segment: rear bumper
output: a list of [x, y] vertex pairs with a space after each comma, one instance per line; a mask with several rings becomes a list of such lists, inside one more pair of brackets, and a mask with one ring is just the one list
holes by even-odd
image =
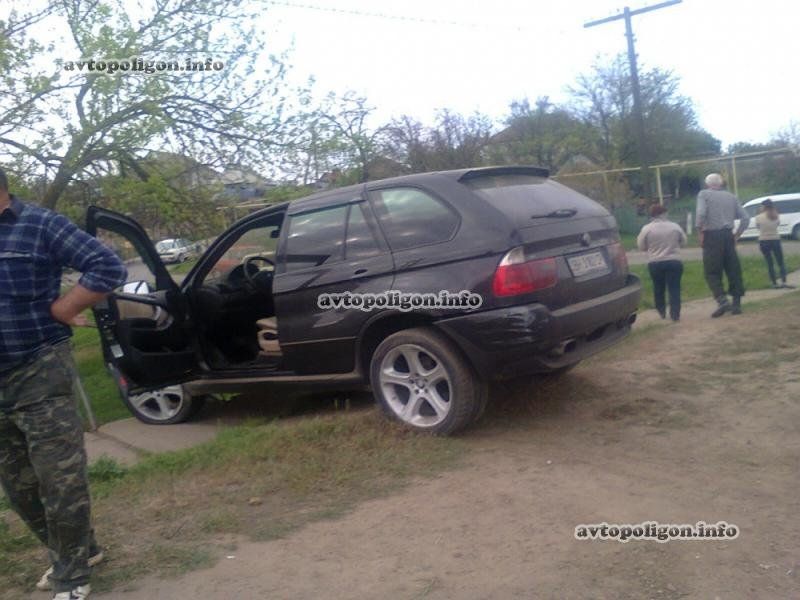
[[436, 325], [459, 345], [482, 376], [494, 379], [506, 379], [533, 373], [544, 373], [568, 366], [610, 346], [627, 336], [636, 317], [636, 312], [641, 296], [641, 284], [637, 276], [629, 275], [624, 287], [611, 293], [552, 311], [541, 304], [530, 304], [486, 311], [438, 321]]

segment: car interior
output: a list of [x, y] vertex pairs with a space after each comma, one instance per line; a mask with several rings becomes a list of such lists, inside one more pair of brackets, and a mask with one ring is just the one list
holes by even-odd
[[282, 216], [277, 220], [245, 231], [214, 263], [209, 271], [186, 292], [193, 312], [203, 354], [209, 366], [217, 369], [251, 367], [279, 369], [281, 356], [272, 290], [277, 244]]

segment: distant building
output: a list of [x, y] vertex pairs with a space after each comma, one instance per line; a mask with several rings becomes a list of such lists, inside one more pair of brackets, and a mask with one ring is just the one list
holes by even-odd
[[264, 197], [268, 191], [277, 187], [277, 183], [264, 178], [251, 169], [245, 167], [235, 166], [230, 166], [225, 168], [219, 179], [223, 185], [223, 194], [226, 198], [231, 199], [237, 202], [243, 202]]
[[206, 187], [221, 184], [221, 176], [216, 170], [189, 157], [174, 153], [159, 151], [150, 151], [141, 162], [142, 167], [148, 172], [152, 171], [178, 183], [183, 187], [190, 189], [196, 187]]

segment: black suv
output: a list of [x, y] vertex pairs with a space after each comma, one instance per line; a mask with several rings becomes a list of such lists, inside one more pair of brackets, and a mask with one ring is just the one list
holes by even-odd
[[257, 384], [353, 389], [368, 383], [386, 413], [414, 428], [442, 434], [456, 431], [479, 417], [487, 401], [487, 381], [566, 371], [584, 358], [619, 341], [630, 332], [641, 293], [639, 280], [630, 274], [614, 218], [598, 203], [548, 178], [547, 170], [531, 167], [492, 167], [411, 175], [332, 190], [263, 209], [240, 220], [215, 240], [179, 285], [173, 280], [141, 226], [126, 217], [94, 206], [89, 209], [86, 226], [91, 233], [124, 250], [131, 282], [95, 309], [105, 359], [134, 415], [148, 423], [173, 423], [189, 418], [204, 393], [239, 390]]

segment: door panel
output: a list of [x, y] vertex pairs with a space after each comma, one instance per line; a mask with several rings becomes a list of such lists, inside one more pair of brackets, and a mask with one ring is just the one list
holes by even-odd
[[[360, 202], [350, 203], [345, 212], [341, 210], [342, 206], [323, 209], [331, 212], [326, 215], [301, 215], [301, 227], [314, 231], [313, 244], [291, 244], [295, 217], [291, 215], [288, 227], [288, 244], [282, 242], [274, 290], [281, 348], [287, 365], [301, 374], [350, 372], [354, 367], [356, 336], [372, 313], [354, 309], [324, 309], [319, 307], [317, 301], [319, 294], [348, 292], [369, 293], [381, 293], [392, 289], [394, 263], [387, 247], [374, 233], [369, 207]], [[307, 266], [300, 261], [331, 256], [337, 259], [314, 266]], [[333, 227], [333, 216], [342, 216], [341, 227]], [[323, 230], [329, 232], [328, 237], [315, 235]]]
[[124, 261], [128, 270], [128, 277], [125, 285], [93, 308], [106, 363], [125, 378], [125, 387], [133, 391], [179, 383], [191, 379], [198, 368], [193, 338], [186, 326], [189, 315], [185, 298], [161, 261], [152, 243], [140, 225], [128, 217], [96, 207], [90, 207], [87, 216], [87, 231], [112, 248]]

